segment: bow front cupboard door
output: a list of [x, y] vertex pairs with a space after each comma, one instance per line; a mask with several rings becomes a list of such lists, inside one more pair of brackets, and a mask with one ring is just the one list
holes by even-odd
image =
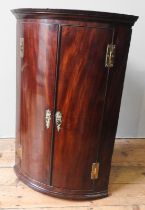
[[96, 183], [91, 178], [91, 172], [92, 164], [97, 161], [99, 153], [100, 137], [102, 124], [106, 90], [108, 78], [108, 69], [104, 66], [105, 61], [106, 49], [107, 44], [112, 42], [113, 29], [108, 29], [81, 27], [75, 27], [65, 26], [61, 28], [59, 64], [57, 90], [56, 111], [60, 111], [62, 115], [62, 123], [59, 131], [55, 127], [54, 149], [52, 177], [52, 185], [68, 189], [79, 190], [93, 190]]
[[[22, 152], [21, 169], [29, 176], [34, 179], [44, 183], [48, 184], [50, 179], [50, 175], [51, 147], [51, 143], [52, 135], [53, 123], [52, 119], [54, 114], [54, 100], [55, 78], [56, 61], [57, 39], [57, 35], [58, 27], [52, 25], [36, 23], [30, 23], [18, 23], [18, 43], [22, 38], [24, 42], [24, 54], [22, 58], [18, 55], [18, 60], [20, 67], [19, 71], [21, 72], [21, 91], [20, 102], [21, 106], [20, 121], [20, 143], [22, 147]], [[47, 129], [45, 120], [47, 111], [50, 112], [50, 123]], [[20, 52], [21, 48], [17, 50]]]
[[131, 27], [138, 18], [134, 16], [96, 12], [68, 10], [34, 9], [17, 9], [12, 11], [17, 19], [17, 88], [16, 143], [16, 161], [14, 169], [18, 177], [29, 186], [36, 190], [46, 194], [64, 198], [77, 199], [83, 199], [100, 198], [108, 195], [108, 186], [112, 155], [119, 113], [122, 92], [131, 35]]

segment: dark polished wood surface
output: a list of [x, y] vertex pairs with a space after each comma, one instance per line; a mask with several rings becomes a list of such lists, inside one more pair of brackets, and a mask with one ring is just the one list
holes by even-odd
[[[71, 189], [85, 189], [92, 190], [94, 183], [90, 178], [91, 167], [93, 162], [96, 162], [100, 139], [100, 133], [101, 129], [105, 98], [108, 75], [108, 69], [104, 67], [106, 48], [107, 44], [112, 42], [113, 30], [95, 28], [73, 27], [65, 26], [62, 27], [60, 53], [60, 61], [58, 81], [57, 102], [57, 110], [62, 111], [62, 125], [59, 133], [55, 128], [54, 166], [53, 164], [52, 186], [54, 186]], [[78, 177], [75, 180], [74, 177]]]
[[24, 18], [29, 18], [27, 19], [33, 18], [46, 19], [50, 17], [52, 19], [61, 19], [74, 20], [93, 21], [110, 22], [119, 23], [117, 22], [127, 24], [132, 26], [134, 23], [138, 18], [137, 16], [121, 14], [116, 13], [102, 12], [92, 11], [82, 10], [78, 10], [60, 9], [50, 9], [26, 8], [19, 8], [21, 9], [17, 9], [11, 10], [16, 17], [17, 18], [19, 19]]
[[[16, 161], [15, 170], [19, 178], [31, 187], [41, 192], [59, 197], [74, 199], [87, 199], [104, 197], [108, 195], [108, 185], [112, 155], [117, 126], [127, 59], [131, 35], [131, 27], [137, 19], [137, 16], [132, 16], [116, 14], [84, 11], [64, 10], [36, 9], [17, 9], [12, 11], [18, 19], [17, 26], [17, 112], [16, 141]], [[105, 67], [105, 61], [107, 45], [112, 43], [116, 45], [116, 49], [114, 63], [114, 67], [109, 69]], [[92, 163], [98, 161], [100, 165], [98, 179], [94, 180], [91, 179], [91, 171]], [[62, 121], [61, 128], [58, 133], [55, 120], [55, 115], [58, 110], [62, 113]], [[45, 113], [48, 108], [51, 112], [50, 128], [46, 128], [45, 121]], [[20, 37], [24, 38], [24, 57], [20, 59]], [[22, 156], [17, 151], [20, 146], [22, 149]]]
[[55, 73], [56, 63], [57, 33], [57, 26], [34, 23], [30, 23], [28, 24], [22, 23], [23, 36], [25, 41], [24, 46], [24, 57], [21, 68], [22, 81], [21, 90], [22, 88], [21, 105], [21, 139], [23, 151], [23, 157], [21, 165], [23, 171], [30, 176], [30, 177], [43, 182], [48, 183], [49, 178], [51, 142], [53, 125], [51, 121], [49, 130], [45, 126], [45, 110], [49, 109], [52, 113], [51, 119], [53, 118], [54, 112], [54, 103], [53, 105], [54, 97]]
[[108, 185], [109, 177], [111, 164], [111, 160], [113, 151], [116, 132], [117, 128], [119, 113], [121, 103], [121, 99], [123, 88], [125, 73], [126, 67], [129, 48], [130, 44], [131, 34], [132, 33], [131, 29], [119, 25], [116, 28], [114, 36], [114, 44], [116, 45], [116, 49], [115, 62], [114, 68], [109, 71], [109, 78], [107, 91], [106, 98], [106, 102], [104, 114], [103, 124], [102, 129], [101, 142], [99, 159], [102, 163], [102, 171], [100, 167], [100, 172], [102, 172], [99, 176], [103, 176], [104, 182], [107, 187]]

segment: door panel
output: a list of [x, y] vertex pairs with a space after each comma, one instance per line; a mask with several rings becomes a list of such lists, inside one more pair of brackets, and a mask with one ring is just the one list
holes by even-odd
[[78, 189], [91, 190], [93, 186], [93, 183], [90, 176], [91, 172], [92, 163], [97, 161], [97, 152], [99, 148], [100, 135], [103, 113], [106, 88], [108, 71], [105, 67], [105, 62], [106, 48], [108, 43], [111, 43], [113, 33], [111, 29], [76, 27], [62, 26], [60, 53], [60, 62], [58, 79], [57, 102], [57, 111], [62, 112], [62, 124], [59, 133], [55, 127], [54, 155], [53, 166], [52, 184], [53, 186], [71, 189]]
[[[53, 109], [55, 78], [56, 61], [57, 39], [57, 26], [53, 25], [49, 25], [36, 22], [26, 22], [22, 24], [23, 28], [24, 46], [24, 57], [22, 60], [21, 70], [22, 78], [22, 87], [21, 110], [22, 115], [21, 122], [21, 137], [22, 147], [23, 153], [21, 166], [23, 171], [31, 177], [36, 180], [44, 183], [48, 183], [49, 178], [50, 160], [50, 153], [52, 133]], [[45, 110], [48, 109], [52, 112], [50, 126], [47, 130], [45, 124]]]

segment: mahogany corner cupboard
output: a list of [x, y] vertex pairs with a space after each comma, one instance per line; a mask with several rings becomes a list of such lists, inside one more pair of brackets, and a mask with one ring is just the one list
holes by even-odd
[[29, 186], [36, 190], [46, 194], [63, 198], [76, 199], [91, 199], [104, 197], [108, 195], [108, 185], [112, 155], [118, 119], [128, 54], [131, 36], [131, 28], [137, 19], [137, 16], [99, 12], [92, 11], [70, 10], [46, 9], [15, 9], [11, 11], [17, 17], [17, 87], [16, 154], [15, 172], [20, 179]]

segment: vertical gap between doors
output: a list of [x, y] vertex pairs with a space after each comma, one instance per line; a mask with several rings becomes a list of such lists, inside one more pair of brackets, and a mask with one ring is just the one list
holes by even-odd
[[61, 36], [62, 26], [60, 25], [56, 25], [58, 26], [57, 35], [57, 44], [56, 61], [55, 78], [55, 83], [53, 97], [53, 107], [54, 105], [53, 113], [53, 117], [52, 136], [51, 141], [50, 158], [50, 164], [49, 162], [50, 166], [49, 179], [48, 181], [49, 185], [52, 185], [52, 181], [53, 165], [54, 151], [55, 135], [55, 115], [57, 107], [57, 97], [58, 81], [59, 71], [60, 55], [60, 50], [61, 40]]

